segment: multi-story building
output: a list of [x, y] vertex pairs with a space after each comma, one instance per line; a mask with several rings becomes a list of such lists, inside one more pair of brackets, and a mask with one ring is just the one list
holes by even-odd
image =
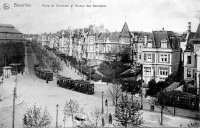
[[144, 42], [144, 46], [142, 50], [142, 54], [141, 56], [143, 67], [143, 79], [147, 82], [151, 80], [151, 79], [155, 79], [157, 81], [165, 80], [171, 73], [175, 73], [177, 72], [180, 60], [180, 55], [181, 51], [179, 47], [179, 40], [176, 36], [172, 31], [168, 31], [163, 30], [159, 31], [153, 31], [152, 33], [152, 37], [147, 37], [145, 36]]
[[0, 43], [13, 42], [20, 42], [25, 41], [23, 37], [23, 34], [19, 31], [12, 25], [4, 24], [0, 24]]
[[[95, 57], [97, 64], [98, 64], [102, 62], [103, 61], [108, 60], [108, 58], [106, 58], [106, 53], [118, 51], [119, 41], [119, 37], [120, 33], [118, 32], [105, 32], [97, 34], [96, 39], [95, 45], [96, 53], [96, 59]], [[111, 57], [110, 57], [111, 60], [116, 59]]]
[[186, 81], [189, 80], [194, 80], [195, 82], [194, 86], [198, 88], [199, 88], [199, 81], [200, 65], [200, 23], [197, 29], [196, 33], [192, 33], [190, 30], [191, 33], [187, 33], [187, 37], [189, 38], [186, 38], [187, 40], [186, 50], [184, 52], [184, 78]]
[[59, 43], [59, 47], [58, 48], [60, 52], [65, 53], [66, 53], [66, 35], [64, 30], [62, 30], [60, 36]]

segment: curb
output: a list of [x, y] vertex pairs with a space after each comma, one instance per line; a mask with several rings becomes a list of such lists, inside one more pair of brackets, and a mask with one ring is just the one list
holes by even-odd
[[[5, 108], [13, 107], [13, 99], [12, 98], [6, 99], [0, 102], [0, 109], [5, 109]], [[20, 98], [16, 98], [16, 100], [15, 100], [15, 106], [22, 104], [24, 101], [23, 99]], [[9, 104], [6, 104], [9, 103]], [[8, 101], [10, 101], [8, 102]]]

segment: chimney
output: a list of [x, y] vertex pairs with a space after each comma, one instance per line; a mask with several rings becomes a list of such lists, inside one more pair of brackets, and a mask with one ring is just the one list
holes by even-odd
[[188, 22], [188, 33], [191, 32], [191, 22]]
[[161, 29], [164, 31], [164, 28]]
[[147, 45], [148, 36], [146, 34], [144, 37], [144, 44]]

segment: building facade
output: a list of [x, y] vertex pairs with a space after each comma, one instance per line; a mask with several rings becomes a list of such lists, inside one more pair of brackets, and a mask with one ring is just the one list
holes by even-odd
[[25, 41], [23, 37], [23, 34], [19, 31], [12, 25], [4, 24], [0, 24], [0, 43], [13, 42], [20, 42]]
[[175, 73], [177, 72], [180, 60], [180, 57], [181, 51], [179, 48], [179, 40], [175, 35], [173, 32], [169, 31], [162, 30], [160, 31], [153, 31], [152, 33], [152, 37], [145, 37], [144, 43], [144, 47], [142, 49], [142, 55], [139, 54], [139, 59], [140, 57], [142, 61], [139, 62], [143, 64], [143, 77], [144, 81], [148, 82], [149, 81], [152, 79], [154, 79], [157, 81], [162, 81], [166, 79], [170, 74]]

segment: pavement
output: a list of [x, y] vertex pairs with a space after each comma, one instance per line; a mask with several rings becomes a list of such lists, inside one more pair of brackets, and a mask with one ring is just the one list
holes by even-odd
[[[3, 84], [0, 85], [1, 87], [1, 91], [0, 95], [1, 93], [0, 109], [11, 107], [13, 106], [13, 94], [15, 83], [15, 81], [14, 83], [16, 77], [14, 76], [10, 76], [9, 78], [5, 78]], [[17, 92], [17, 97], [15, 99], [15, 104], [16, 106], [22, 104], [24, 100], [21, 97], [22, 94], [18, 93]], [[23, 76], [20, 74], [19, 73], [18, 78]]]

